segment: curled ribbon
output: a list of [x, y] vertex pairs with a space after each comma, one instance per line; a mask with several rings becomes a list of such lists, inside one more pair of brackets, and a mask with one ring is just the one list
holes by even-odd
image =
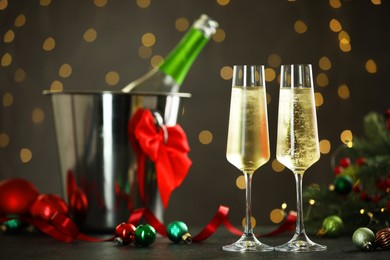
[[[196, 235], [192, 239], [193, 242], [200, 242], [205, 240], [209, 238], [218, 228], [222, 223], [228, 231], [235, 235], [240, 236], [244, 233], [232, 225], [228, 218], [229, 208], [225, 206], [220, 205], [217, 210], [216, 214], [214, 216], [206, 226]], [[148, 208], [141, 208], [133, 211], [127, 222], [132, 224], [137, 225], [139, 221], [143, 218], [151, 225], [156, 229], [156, 231], [164, 237], [167, 237], [166, 227], [160, 222]], [[256, 235], [258, 237], [266, 237], [276, 235], [291, 229], [295, 226], [296, 218], [297, 217], [296, 212], [290, 211], [285, 220], [282, 224], [274, 230], [266, 234]]]
[[179, 125], [171, 126], [166, 126], [166, 131], [168, 138], [164, 137], [164, 132], [161, 128], [156, 128], [155, 122], [152, 113], [146, 109], [139, 109], [132, 117], [129, 123], [128, 131], [130, 140], [137, 155], [137, 174], [138, 184], [141, 200], [145, 198], [144, 184], [145, 176], [145, 163], [147, 156], [155, 165], [157, 183], [162, 202], [165, 208], [168, 206], [169, 199], [172, 191], [180, 185], [185, 178], [192, 163], [188, 156], [190, 150], [185, 132]]
[[[92, 237], [85, 234], [81, 233], [73, 221], [66, 215], [59, 213], [55, 213], [49, 222], [43, 221], [39, 219], [30, 217], [20, 217], [21, 221], [32, 225], [44, 233], [55, 239], [63, 242], [70, 243], [77, 239], [88, 242], [100, 242], [113, 241], [114, 237], [103, 239]], [[229, 208], [220, 204], [215, 215], [205, 227], [196, 235], [192, 239], [193, 242], [200, 242], [207, 239], [223, 224], [228, 231], [233, 234], [239, 236], [243, 234], [243, 232], [232, 225], [228, 218]], [[164, 237], [167, 237], [167, 233], [165, 225], [158, 220], [148, 208], [141, 208], [133, 211], [127, 221], [130, 224], [137, 225], [142, 218], [143, 218], [156, 229], [156, 231]], [[290, 211], [284, 223], [271, 232], [256, 236], [261, 237], [277, 235], [294, 227], [296, 219], [296, 214], [294, 211]], [[0, 217], [0, 223], [10, 220], [12, 218]]]

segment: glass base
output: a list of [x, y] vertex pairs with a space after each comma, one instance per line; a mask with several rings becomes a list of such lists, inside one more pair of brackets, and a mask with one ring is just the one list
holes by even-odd
[[273, 251], [274, 249], [273, 247], [266, 245], [262, 243], [253, 235], [247, 235], [243, 234], [239, 240], [232, 244], [223, 246], [222, 248], [224, 251], [239, 252], [264, 252]]
[[323, 251], [327, 249], [327, 247], [326, 246], [315, 243], [309, 239], [306, 235], [299, 236], [296, 234], [290, 241], [282, 245], [274, 247], [276, 251], [291, 252], [308, 252]]

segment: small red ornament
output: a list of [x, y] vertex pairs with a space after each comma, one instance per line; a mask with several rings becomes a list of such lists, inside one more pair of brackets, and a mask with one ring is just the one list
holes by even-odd
[[30, 182], [26, 180], [19, 178], [10, 178], [12, 179], [7, 179], [0, 182], [0, 215], [16, 214], [23, 215], [28, 214], [31, 206], [39, 194], [38, 189]]
[[338, 167], [335, 167], [333, 171], [336, 176], [340, 174], [343, 170], [344, 168], [340, 166], [336, 166]]
[[347, 157], [343, 157], [345, 158], [341, 158], [339, 162], [339, 165], [344, 168], [346, 168], [350, 166], [351, 164], [351, 160]]
[[134, 241], [135, 236], [135, 232], [136, 228], [133, 224], [127, 223], [122, 223], [118, 225], [115, 230], [115, 236], [116, 238], [120, 238], [122, 240], [120, 240], [123, 245], [127, 245]]
[[358, 159], [357, 157], [356, 164], [359, 166], [363, 166], [366, 162], [365, 158], [363, 157], [359, 157]]
[[39, 195], [31, 207], [30, 212], [33, 217], [39, 218], [46, 221], [49, 221], [54, 214], [58, 212], [59, 213], [66, 215], [68, 214], [68, 207], [64, 200], [60, 197], [54, 194], [41, 194], [43, 195]]

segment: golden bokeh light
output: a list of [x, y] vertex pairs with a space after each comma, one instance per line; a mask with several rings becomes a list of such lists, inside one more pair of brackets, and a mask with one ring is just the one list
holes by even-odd
[[7, 53], [5, 53], [2, 57], [1, 62], [1, 66], [5, 67], [9, 66], [12, 62], [12, 58], [11, 54]]
[[352, 48], [350, 43], [348, 42], [340, 41], [339, 46], [340, 50], [344, 52], [350, 52]]
[[344, 84], [341, 84], [338, 88], [338, 96], [342, 99], [347, 100], [345, 99], [349, 99], [350, 95], [350, 91], [348, 85]]
[[268, 93], [266, 93], [266, 102], [268, 106], [271, 102], [271, 98], [272, 99], [270, 94]]
[[220, 75], [222, 79], [227, 80], [231, 80], [233, 72], [233, 71], [232, 67], [228, 66], [225, 66], [220, 69]]
[[277, 224], [283, 221], [285, 216], [285, 212], [282, 209], [276, 208], [271, 211], [269, 216], [271, 221], [276, 224]]
[[316, 77], [316, 81], [317, 85], [321, 87], [325, 87], [329, 84], [329, 80], [327, 74], [326, 74], [322, 72], [323, 73], [319, 73]]
[[43, 44], [43, 50], [48, 51], [52, 51], [55, 47], [56, 43], [54, 39], [55, 38], [49, 37], [46, 39], [45, 40]]
[[238, 176], [236, 180], [236, 184], [237, 188], [241, 189], [242, 190], [246, 189], [246, 185], [245, 176], [243, 175], [239, 175], [241, 176]]
[[138, 49], [138, 53], [139, 57], [143, 59], [147, 59], [151, 57], [152, 53], [152, 48], [144, 46], [145, 45], [141, 45]]
[[372, 4], [376, 5], [380, 5], [381, 4], [381, 0], [371, 0]]
[[216, 1], [219, 5], [224, 6], [228, 5], [230, 2], [230, 0], [216, 0]]
[[32, 119], [33, 123], [37, 124], [43, 122], [45, 116], [44, 111], [40, 108], [34, 108], [32, 114]]
[[25, 71], [21, 68], [17, 68], [14, 73], [14, 81], [18, 83], [23, 82], [25, 80], [26, 76], [26, 75]]
[[160, 66], [164, 61], [164, 58], [160, 55], [155, 55], [151, 58], [150, 63], [153, 68]]
[[23, 164], [24, 163], [29, 163], [27, 162], [31, 161], [32, 157], [32, 153], [30, 149], [26, 148], [22, 148], [20, 151], [20, 158]]
[[154, 45], [156, 41], [155, 35], [152, 33], [145, 33], [142, 37], [142, 39], [141, 40], [143, 45], [147, 47], [150, 47]]
[[265, 79], [268, 83], [269, 82], [273, 81], [276, 77], [276, 73], [274, 69], [272, 68], [266, 68], [264, 72], [265, 74]]
[[40, 5], [43, 6], [49, 6], [51, 4], [51, 0], [40, 0]]
[[136, 2], [138, 6], [138, 7], [142, 8], [146, 8], [150, 6], [151, 2], [150, 0], [136, 0]]
[[55, 80], [51, 83], [50, 90], [50, 91], [55, 92], [62, 92], [63, 90], [63, 86], [62, 82], [58, 81], [59, 80]]
[[3, 41], [6, 43], [10, 43], [14, 40], [15, 36], [15, 34], [13, 30], [11, 29], [9, 29], [4, 35]]
[[96, 40], [97, 36], [97, 31], [93, 28], [89, 28], [91, 29], [88, 29], [84, 32], [83, 37], [86, 42], [92, 42]]
[[375, 61], [371, 59], [370, 59], [366, 62], [365, 67], [367, 71], [367, 72], [372, 73], [372, 74], [377, 72], [377, 66]]
[[294, 24], [294, 29], [297, 33], [302, 34], [306, 32], [307, 30], [307, 26], [303, 21], [299, 20], [297, 20]]
[[329, 3], [332, 8], [337, 9], [341, 7], [342, 5], [340, 0], [329, 0]]
[[4, 148], [9, 145], [10, 140], [9, 136], [5, 133], [0, 133], [0, 148]]
[[351, 130], [345, 130], [340, 134], [340, 138], [343, 143], [347, 144], [351, 142], [352, 142], [353, 138], [353, 134], [352, 134]]
[[350, 42], [350, 37], [348, 33], [346, 31], [342, 30], [343, 31], [340, 31], [338, 35], [338, 40], [339, 38], [340, 43], [346, 44]]
[[315, 102], [315, 106], [318, 107], [322, 106], [324, 102], [324, 99], [322, 94], [318, 92], [315, 92], [314, 94]]
[[98, 7], [102, 7], [106, 6], [108, 1], [106, 0], [94, 0], [94, 4]]
[[108, 85], [113, 86], [117, 85], [120, 79], [119, 73], [115, 71], [111, 71], [107, 73], [105, 77], [105, 81]]
[[26, 22], [26, 18], [24, 14], [21, 14], [17, 16], [15, 20], [14, 25], [17, 27], [22, 27]]
[[319, 62], [319, 66], [322, 70], [326, 71], [331, 69], [332, 65], [330, 59], [328, 57], [324, 56], [320, 58]]
[[310, 205], [313, 205], [317, 202], [313, 199], [310, 199], [309, 202]]
[[[251, 220], [251, 225], [253, 229], [256, 225], [256, 220], [252, 215]], [[242, 227], [246, 228], [245, 227], [246, 223], [246, 218], [245, 216], [242, 220]]]
[[319, 142], [320, 149], [320, 153], [323, 154], [328, 154], [330, 152], [331, 148], [331, 144], [329, 140], [325, 139], [324, 139]]
[[340, 32], [342, 30], [342, 26], [340, 22], [337, 19], [333, 18], [329, 23], [329, 25], [330, 29], [334, 32]]
[[281, 207], [284, 211], [287, 207], [287, 203], [282, 203]]
[[213, 140], [213, 135], [211, 131], [207, 130], [203, 130], [199, 133], [198, 138], [199, 142], [205, 145], [210, 144]]
[[278, 159], [273, 159], [272, 162], [272, 169], [276, 172], [278, 173], [283, 171], [285, 168], [286, 167], [277, 160]]
[[276, 68], [280, 66], [281, 62], [281, 57], [277, 54], [270, 54], [268, 57], [267, 61], [268, 63], [271, 67]]
[[226, 35], [224, 30], [219, 28], [216, 31], [216, 32], [212, 37], [215, 42], [223, 42], [225, 39]]
[[0, 0], [0, 10], [2, 10], [6, 9], [8, 5], [8, 1], [6, 0]]
[[63, 78], [67, 78], [71, 76], [72, 72], [72, 66], [66, 63], [62, 65], [60, 66], [62, 67], [60, 67], [58, 72], [59, 76]]
[[181, 17], [179, 18], [177, 18], [175, 22], [175, 27], [178, 31], [183, 32], [187, 30], [189, 26], [189, 22], [187, 18]]
[[7, 92], [5, 93], [4, 94], [2, 99], [2, 103], [3, 107], [8, 107], [12, 105], [14, 101], [13, 95], [11, 93]]

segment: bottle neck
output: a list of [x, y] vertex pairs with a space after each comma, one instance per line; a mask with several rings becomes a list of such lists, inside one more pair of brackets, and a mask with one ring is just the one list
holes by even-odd
[[179, 43], [168, 55], [162, 65], [160, 65], [159, 69], [166, 74], [170, 76], [175, 80], [177, 84], [181, 85], [185, 78], [191, 66], [209, 39], [200, 31], [195, 28], [191, 28], [185, 35]]

